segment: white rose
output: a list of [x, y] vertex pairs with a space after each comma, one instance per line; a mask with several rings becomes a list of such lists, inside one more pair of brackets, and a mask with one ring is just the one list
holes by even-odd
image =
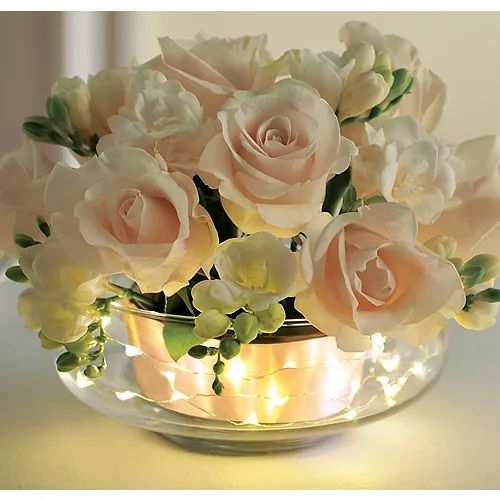
[[19, 298], [18, 307], [20, 313], [25, 319], [27, 328], [35, 330], [41, 330], [45, 336], [57, 342], [64, 343], [73, 342], [85, 334], [88, 326], [98, 318], [98, 313], [92, 306], [97, 296], [105, 290], [99, 277], [73, 262], [60, 244], [52, 235], [45, 243], [27, 248], [21, 254], [19, 261], [23, 271], [30, 280], [33, 286], [22, 293]]
[[308, 84], [292, 79], [283, 79], [262, 92], [240, 92], [227, 101], [219, 115], [222, 126], [222, 133], [215, 136], [208, 145], [200, 159], [199, 174], [212, 188], [218, 188], [225, 209], [229, 216], [242, 231], [249, 233], [268, 231], [279, 237], [289, 237], [298, 233], [316, 213], [320, 212], [324, 200], [327, 180], [347, 169], [351, 158], [357, 151], [353, 143], [341, 136], [337, 118], [329, 105]]
[[14, 233], [26, 234], [39, 241], [44, 236], [37, 227], [37, 216], [48, 217], [44, 199], [44, 191], [47, 178], [53, 167], [53, 163], [40, 152], [36, 144], [25, 137], [22, 149], [11, 153], [4, 154], [0, 160], [0, 250], [11, 255], [17, 255], [18, 251], [13, 240]]
[[440, 78], [422, 64], [418, 50], [407, 40], [395, 35], [383, 35], [374, 27], [367, 22], [349, 21], [340, 28], [340, 37], [349, 49], [365, 43], [371, 44], [377, 53], [381, 52], [390, 56], [393, 70], [405, 68], [412, 74], [414, 81], [412, 92], [405, 95], [397, 107], [396, 112], [401, 115], [410, 115], [416, 117], [428, 132], [433, 131], [441, 119], [447, 96], [446, 86]]
[[139, 148], [117, 147], [91, 159], [78, 169], [73, 169], [63, 164], [57, 164], [48, 181], [46, 194], [53, 228], [65, 249], [87, 268], [106, 274], [123, 273], [136, 282], [143, 292], [157, 292], [163, 290], [167, 295], [171, 295], [188, 284], [189, 279], [203, 266], [210, 268], [217, 244], [217, 233], [208, 213], [199, 203], [196, 187], [190, 178], [179, 172], [170, 173], [149, 154]]
[[461, 176], [464, 166], [463, 161], [453, 153], [452, 148], [428, 134], [413, 117], [406, 116], [373, 121], [373, 126], [364, 123], [366, 144], [358, 144], [360, 153], [352, 162], [353, 183], [361, 196], [383, 195], [387, 201], [393, 201], [406, 205], [412, 209], [421, 224], [431, 224], [439, 217], [445, 208], [455, 202], [453, 198], [455, 192], [457, 176]]
[[193, 175], [196, 171], [200, 155], [213, 133], [209, 126], [203, 125], [203, 112], [198, 100], [192, 93], [186, 91], [178, 81], [168, 81], [161, 72], [141, 67], [129, 81], [124, 104], [117, 113], [109, 117], [108, 123], [112, 133], [100, 139], [97, 148], [99, 153], [111, 147], [125, 145], [139, 147], [152, 154], [159, 153], [165, 160], [169, 167]]
[[267, 232], [259, 232], [243, 238], [236, 238], [227, 240], [220, 245], [215, 260], [215, 265], [221, 280], [207, 280], [199, 283], [193, 287], [192, 294], [195, 307], [202, 311], [214, 309], [230, 314], [245, 305], [254, 311], [263, 311], [271, 304], [293, 295], [298, 279], [298, 266], [294, 253], [288, 248], [279, 239]]

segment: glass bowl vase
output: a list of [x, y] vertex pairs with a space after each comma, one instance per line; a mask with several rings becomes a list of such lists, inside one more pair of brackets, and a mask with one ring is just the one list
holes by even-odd
[[193, 318], [155, 313], [114, 304], [107, 329], [110, 337], [106, 350], [108, 368], [100, 378], [90, 380], [80, 371], [59, 374], [66, 387], [79, 399], [98, 411], [136, 426], [163, 434], [167, 438], [187, 447], [213, 452], [233, 454], [280, 451], [309, 446], [346, 428], [345, 424], [387, 411], [417, 395], [437, 376], [443, 363], [447, 344], [445, 332], [423, 346], [412, 346], [400, 339], [387, 338], [381, 334], [372, 335], [372, 348], [360, 353], [350, 353], [339, 350], [333, 337], [327, 337], [304, 320], [289, 320], [273, 335], [262, 336], [250, 344], [242, 344], [240, 355], [228, 361], [220, 379], [224, 386], [224, 393], [218, 397], [212, 390], [214, 356], [198, 360], [185, 355], [176, 362], [169, 356], [163, 338], [163, 330], [173, 323], [193, 324]]

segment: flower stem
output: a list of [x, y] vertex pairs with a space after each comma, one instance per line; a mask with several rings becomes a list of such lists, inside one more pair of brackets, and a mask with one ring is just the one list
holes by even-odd
[[136, 301], [141, 303], [151, 309], [156, 310], [157, 306], [154, 300], [144, 295], [129, 288], [124, 287], [111, 283], [107, 283], [108, 288], [118, 295], [122, 299], [132, 299]]

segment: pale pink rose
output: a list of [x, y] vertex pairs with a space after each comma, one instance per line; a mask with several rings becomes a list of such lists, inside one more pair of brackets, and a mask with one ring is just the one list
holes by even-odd
[[394, 35], [384, 35], [371, 25], [365, 22], [351, 21], [344, 24], [340, 30], [340, 38], [348, 48], [367, 43], [371, 44], [377, 53], [382, 52], [390, 56], [393, 70], [404, 68], [410, 71], [414, 79], [413, 89], [410, 93], [405, 95], [395, 109], [395, 113], [402, 115], [410, 115], [416, 117], [428, 132], [432, 132], [438, 124], [442, 116], [447, 97], [447, 91], [444, 82], [434, 73], [422, 64], [418, 50], [407, 39]]
[[26, 138], [21, 149], [11, 153], [4, 154], [0, 160], [0, 251], [14, 256], [18, 254], [18, 248], [14, 245], [13, 237], [15, 233], [26, 234], [39, 241], [45, 237], [38, 227], [36, 219], [38, 215], [48, 218], [44, 198], [44, 191], [47, 178], [53, 167], [53, 163], [41, 153], [35, 143]]
[[166, 166], [139, 148], [118, 147], [91, 159], [78, 169], [73, 169], [63, 164], [57, 164], [48, 181], [46, 193], [53, 229], [68, 253], [74, 255], [85, 268], [105, 274], [123, 273], [136, 282], [143, 292], [157, 292], [163, 290], [167, 295], [171, 295], [186, 285], [191, 277], [202, 267], [211, 265], [218, 242], [216, 230], [208, 213], [199, 203], [196, 187], [191, 179], [182, 173], [165, 171]]
[[304, 231], [307, 238], [301, 253], [302, 268], [307, 287], [296, 296], [295, 307], [315, 326], [327, 335], [335, 336], [339, 347], [344, 350], [362, 351], [370, 347], [370, 334], [379, 333], [392, 337], [399, 336], [414, 344], [424, 343], [439, 333], [448, 319], [461, 309], [466, 301], [460, 278], [454, 266], [424, 247], [416, 244], [417, 225], [412, 210], [394, 203], [377, 203], [370, 206], [364, 206], [358, 212], [346, 213], [333, 218], [330, 214], [322, 213], [315, 217]]
[[283, 79], [263, 92], [240, 92], [228, 101], [219, 114], [223, 132], [211, 140], [200, 159], [199, 174], [213, 189], [218, 187], [224, 208], [233, 221], [243, 232], [250, 233], [268, 231], [279, 237], [289, 237], [297, 234], [322, 207], [327, 181], [335, 175], [347, 169], [351, 158], [357, 151], [353, 143], [341, 136], [337, 118], [331, 108], [312, 87], [302, 82], [291, 79]]
[[421, 225], [419, 229], [419, 240], [423, 242], [442, 234], [456, 239], [458, 243], [457, 256], [467, 259], [474, 255], [484, 253], [499, 255], [500, 251], [500, 136], [485, 136], [459, 144], [455, 155], [463, 161], [465, 168], [463, 175], [458, 179], [455, 197], [456, 201], [455, 205], [445, 210], [435, 223], [428, 225]]
[[266, 47], [267, 35], [245, 36], [237, 38], [207, 38], [198, 34], [194, 42], [181, 43], [168, 37], [159, 38], [162, 55], [148, 62], [146, 66], [163, 72], [168, 79], [177, 80], [182, 84], [185, 89], [195, 94], [202, 105], [206, 117], [215, 117], [223, 102], [237, 90], [261, 89], [273, 83], [280, 69], [280, 64], [273, 65], [272, 58]]

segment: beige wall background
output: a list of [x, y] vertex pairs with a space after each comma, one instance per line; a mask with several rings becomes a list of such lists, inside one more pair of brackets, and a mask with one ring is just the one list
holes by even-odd
[[269, 47], [276, 56], [289, 48], [307, 47], [313, 50], [341, 50], [337, 30], [344, 21], [355, 19], [371, 22], [383, 32], [398, 34], [409, 39], [419, 48], [423, 61], [447, 82], [449, 89], [449, 100], [443, 121], [436, 133], [453, 142], [485, 134], [500, 134], [500, 12], [218, 12], [135, 12], [93, 13], [84, 12], [48, 13], [5, 13], [0, 13], [0, 61], [2, 72], [0, 83], [0, 153], [20, 145], [20, 125], [24, 116], [41, 112], [52, 82], [61, 76], [86, 75], [110, 64], [129, 64], [133, 58], [143, 61], [158, 53], [156, 37], [166, 35], [181, 39], [190, 39], [199, 31], [219, 36], [268, 33]]

